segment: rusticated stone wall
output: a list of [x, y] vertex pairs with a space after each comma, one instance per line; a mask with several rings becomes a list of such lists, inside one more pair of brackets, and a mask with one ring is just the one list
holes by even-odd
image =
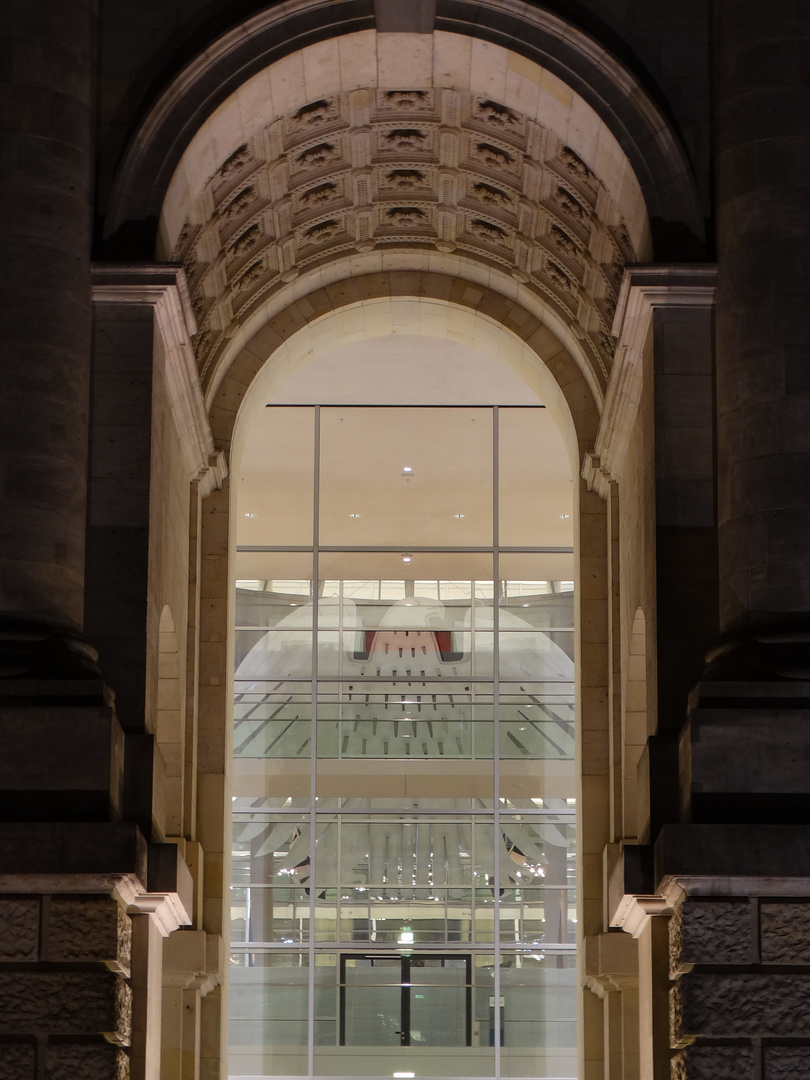
[[0, 896], [0, 1080], [126, 1080], [130, 1076], [128, 1055], [131, 1021], [131, 992], [128, 983], [132, 934], [130, 919], [112, 897], [101, 895]]
[[773, 898], [688, 899], [670, 920], [671, 1044], [674, 1050], [671, 1080], [810, 1080], [810, 901]]

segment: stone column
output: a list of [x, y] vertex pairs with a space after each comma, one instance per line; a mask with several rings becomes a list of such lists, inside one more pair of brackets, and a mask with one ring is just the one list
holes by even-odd
[[[726, 643], [714, 660], [721, 677], [784, 677], [803, 668], [807, 676], [807, 644], [810, 639], [810, 401], [810, 261], [807, 257], [807, 237], [810, 232], [810, 88], [805, 77], [810, 50], [810, 7], [794, 0], [717, 0], [715, 53], [718, 286], [716, 322], [720, 589], [720, 617]], [[779, 635], [762, 633], [768, 626]]]
[[4, 49], [0, 75], [0, 236], [2, 240], [2, 285], [0, 289], [0, 353], [4, 356], [0, 414], [4, 458], [0, 472], [0, 621], [10, 630], [12, 626], [77, 633], [82, 621], [90, 332], [90, 259], [92, 211], [93, 92], [96, 0], [5, 0], [0, 7], [0, 34]]

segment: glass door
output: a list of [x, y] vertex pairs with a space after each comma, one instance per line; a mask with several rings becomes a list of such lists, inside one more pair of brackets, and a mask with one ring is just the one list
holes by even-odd
[[340, 981], [340, 1046], [392, 1046], [459, 1047], [470, 1046], [472, 1037], [472, 967], [470, 955], [441, 955], [353, 956], [344, 954], [341, 958]]

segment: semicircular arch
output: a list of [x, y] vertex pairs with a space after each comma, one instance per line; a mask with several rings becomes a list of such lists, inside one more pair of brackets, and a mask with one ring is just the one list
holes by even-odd
[[537, 314], [495, 289], [427, 271], [404, 271], [351, 277], [310, 291], [270, 318], [239, 347], [210, 397], [209, 416], [216, 445], [229, 451], [239, 411], [259, 373], [274, 361], [287, 373], [316, 354], [318, 337], [331, 348], [346, 340], [380, 335], [379, 304], [409, 304], [410, 309], [398, 323], [399, 332], [421, 333], [437, 337], [447, 336], [485, 349], [511, 367], [555, 411], [568, 447], [573, 476], [579, 473], [584, 452], [592, 447], [599, 421], [599, 404], [576, 356]]
[[[504, 29], [503, 0], [484, 0], [458, 12], [455, 18], [437, 21], [440, 32], [470, 37], [486, 46], [496, 43], [562, 81], [589, 105], [615, 137], [638, 178], [650, 217], [682, 227], [697, 248], [705, 241], [704, 223], [688, 153], [661, 105], [637, 74], [582, 28], [552, 12], [515, 0], [509, 3], [508, 29]], [[193, 137], [229, 96], [269, 65], [317, 43], [327, 46], [342, 36], [373, 33], [373, 18], [349, 13], [341, 5], [325, 4], [320, 0], [293, 0], [255, 15], [208, 45], [166, 85], [143, 115], [119, 166], [107, 210], [105, 236], [158, 219], [170, 180]]]

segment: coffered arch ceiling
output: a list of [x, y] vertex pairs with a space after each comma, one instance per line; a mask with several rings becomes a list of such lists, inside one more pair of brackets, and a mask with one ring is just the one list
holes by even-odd
[[314, 288], [330, 263], [365, 272], [412, 265], [413, 253], [420, 253], [442, 272], [465, 276], [464, 266], [510, 276], [576, 338], [591, 380], [603, 389], [613, 356], [612, 318], [624, 265], [650, 256], [649, 226], [640, 187], [617, 141], [592, 109], [556, 76], [499, 46], [446, 33], [381, 35], [368, 31], [307, 47], [251, 78], [218, 109], [191, 142], [169, 185], [160, 224], [162, 255], [184, 262], [199, 330], [194, 341], [204, 384], [210, 383], [234, 336], [294, 280], [311, 277]]

